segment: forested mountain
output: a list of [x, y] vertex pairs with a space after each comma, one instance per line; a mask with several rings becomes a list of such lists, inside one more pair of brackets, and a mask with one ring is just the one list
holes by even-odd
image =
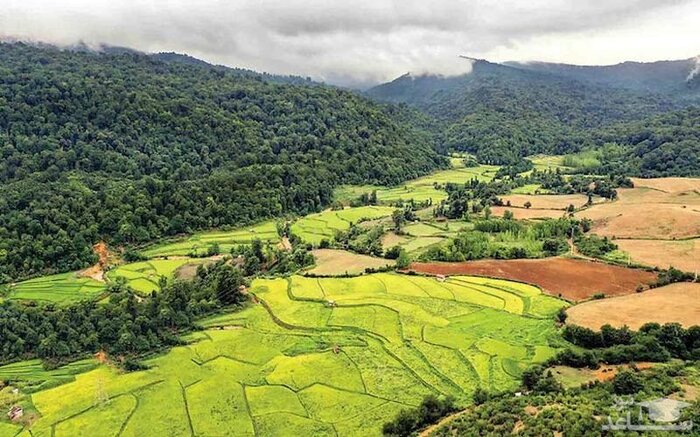
[[700, 176], [700, 108], [690, 108], [683, 110], [675, 111], [640, 121], [620, 124], [597, 132], [594, 136], [596, 144], [600, 146], [614, 144], [615, 146], [597, 147], [601, 155], [599, 169], [588, 169], [600, 174], [617, 173], [647, 177], [674, 176]]
[[604, 66], [584, 66], [539, 62], [530, 62], [524, 63], [512, 62], [506, 64], [517, 68], [550, 73], [590, 83], [612, 87], [652, 93], [661, 93], [681, 99], [693, 100], [697, 102], [700, 98], [700, 67], [700, 57], [685, 60], [661, 61], [647, 63], [637, 62], [626, 62], [614, 65]]
[[634, 121], [675, 108], [678, 104], [663, 96], [639, 94], [631, 91], [590, 84], [560, 75], [518, 68], [477, 60], [469, 74], [451, 77], [427, 75], [421, 76], [405, 75], [391, 82], [369, 90], [368, 95], [380, 101], [407, 103], [442, 121], [446, 127], [442, 147], [447, 150], [459, 150], [474, 153], [481, 162], [501, 164], [511, 163], [526, 155], [537, 153], [564, 153], [578, 150], [590, 144], [587, 131], [626, 121]]
[[447, 163], [433, 149], [432, 137], [405, 122], [414, 116], [401, 114], [402, 108], [387, 109], [352, 93], [328, 87], [279, 84], [231, 70], [184, 62], [167, 62], [137, 53], [100, 54], [33, 47], [21, 44], [1, 44], [0, 49], [0, 205], [0, 281], [49, 271], [76, 269], [94, 261], [90, 245], [103, 238], [116, 243], [138, 243], [199, 228], [246, 223], [286, 213], [307, 213], [329, 203], [334, 185], [341, 183], [392, 184], [427, 173]]

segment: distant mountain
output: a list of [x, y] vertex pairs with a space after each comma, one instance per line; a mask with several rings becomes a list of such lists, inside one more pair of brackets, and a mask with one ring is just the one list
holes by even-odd
[[665, 95], [645, 93], [590, 83], [553, 72], [521, 68], [476, 59], [469, 74], [449, 77], [433, 75], [404, 75], [391, 82], [368, 90], [367, 94], [375, 100], [412, 105], [444, 123], [443, 149], [465, 151], [475, 154], [480, 161], [501, 164], [507, 164], [532, 153], [563, 153], [575, 151], [586, 145], [586, 137], [589, 130], [625, 121], [630, 121], [665, 112], [681, 105]]
[[312, 80], [311, 78], [291, 75], [277, 75], [264, 72], [260, 73], [254, 70], [232, 67], [210, 63], [186, 54], [182, 54], [174, 52], [161, 52], [149, 55], [149, 56], [162, 62], [174, 64], [182, 64], [209, 68], [228, 71], [248, 77], [257, 77], [270, 82], [286, 84], [307, 85], [320, 85]]
[[607, 66], [582, 66], [563, 64], [539, 62], [511, 62], [504, 64], [517, 68], [532, 71], [551, 73], [560, 76], [566, 77], [593, 84], [645, 92], [660, 93], [680, 98], [690, 98], [695, 99], [700, 97], [700, 56], [684, 60], [660, 61], [647, 63], [635, 62], [628, 62]]

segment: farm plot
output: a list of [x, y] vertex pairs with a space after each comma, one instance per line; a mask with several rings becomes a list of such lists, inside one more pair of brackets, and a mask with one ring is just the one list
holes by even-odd
[[700, 238], [685, 240], [649, 240], [643, 239], [639, 240], [625, 239], [614, 240], [620, 249], [628, 255], [627, 259], [633, 263], [657, 267], [666, 269], [672, 266], [683, 271], [692, 272], [700, 272]]
[[505, 281], [468, 277], [452, 278], [444, 284], [432, 278], [385, 273], [351, 278], [320, 278], [256, 279], [250, 289], [261, 302], [229, 317], [219, 315], [201, 324], [208, 327], [235, 322], [237, 329], [207, 329], [189, 337], [190, 343], [146, 362], [150, 369], [123, 374], [105, 365], [77, 376], [74, 381], [31, 394], [31, 402], [41, 416], [32, 428], [32, 435], [118, 434], [207, 435], [324, 435], [354, 436], [381, 435], [381, 425], [403, 408], [415, 406], [429, 393], [455, 395], [461, 405], [467, 405], [477, 386], [498, 390], [516, 387], [524, 367], [543, 360], [564, 345], [552, 318], [564, 302], [541, 294], [537, 288]]
[[662, 324], [672, 322], [677, 322], [687, 327], [700, 324], [700, 283], [677, 283], [631, 295], [587, 302], [573, 307], [566, 312], [570, 315], [566, 322], [595, 329], [599, 329], [605, 323], [618, 327], [626, 325], [633, 329], [637, 329], [645, 323], [654, 322]]
[[680, 193], [700, 190], [700, 178], [667, 177], [669, 178], [655, 178], [651, 179], [631, 178], [635, 187], [645, 187], [669, 193]]
[[510, 201], [510, 206], [514, 208], [525, 208], [525, 204], [529, 202], [531, 204], [530, 209], [559, 210], [564, 211], [570, 204], [577, 208], [584, 206], [588, 202], [588, 197], [582, 194], [560, 195], [550, 195], [544, 194], [540, 195], [520, 194], [512, 194], [510, 195], [500, 196], [505, 205]]
[[[592, 231], [597, 234], [614, 238], [647, 239], [679, 239], [695, 237], [700, 235], [700, 194], [696, 191], [682, 191], [664, 192], [653, 188], [642, 187], [629, 189], [618, 189], [618, 201], [599, 204], [576, 213], [577, 217], [588, 218], [594, 221]], [[650, 180], [645, 180], [647, 184], [656, 185], [666, 187], [670, 182]]]
[[526, 158], [534, 163], [534, 168], [540, 171], [550, 170], [554, 171], [558, 169], [564, 173], [572, 170], [572, 168], [564, 165], [564, 156], [558, 155], [533, 155]]
[[200, 261], [186, 258], [180, 258], [176, 259], [159, 259], [122, 265], [108, 272], [107, 275], [108, 279], [115, 281], [119, 278], [123, 278], [132, 289], [138, 292], [146, 294], [159, 289], [159, 282], [160, 278], [172, 278], [177, 269], [186, 264]]
[[[506, 211], [510, 211], [515, 219], [537, 219], [558, 218], [563, 216], [570, 205], [579, 208], [585, 205], [588, 200], [587, 196], [579, 194], [566, 195], [542, 194], [533, 194], [537, 187], [521, 187], [523, 190], [514, 190], [512, 194], [500, 197], [506, 206], [495, 206], [491, 208], [493, 214], [500, 217], [504, 215]], [[600, 201], [594, 199], [594, 203]], [[526, 207], [529, 203], [530, 207]]]
[[97, 281], [91, 278], [83, 277], [78, 277], [75, 272], [67, 273], [41, 277], [13, 284], [0, 285], [0, 296], [10, 300], [23, 300], [50, 303], [67, 304], [96, 298], [104, 291], [106, 287], [105, 283]]
[[450, 169], [439, 171], [423, 177], [409, 181], [398, 187], [383, 187], [367, 185], [363, 186], [342, 186], [335, 191], [335, 198], [343, 202], [350, 202], [365, 193], [377, 192], [377, 198], [379, 202], [385, 204], [413, 200], [417, 202], [423, 202], [429, 200], [436, 203], [449, 197], [445, 190], [435, 187], [449, 183], [464, 184], [474, 179], [485, 181], [491, 181], [500, 167], [489, 165], [481, 165], [477, 167], [464, 167], [458, 159], [452, 159], [454, 167]]
[[548, 259], [496, 260], [482, 260], [458, 263], [412, 263], [409, 269], [421, 273], [432, 274], [455, 275], [466, 274], [515, 280], [537, 285], [551, 295], [560, 296], [573, 301], [585, 300], [599, 293], [610, 296], [634, 293], [639, 285], [645, 286], [655, 281], [657, 276], [655, 273], [595, 262], [565, 258], [552, 258]]
[[467, 223], [455, 221], [438, 223], [426, 222], [421, 222], [410, 224], [404, 227], [404, 235], [398, 235], [393, 232], [389, 232], [384, 235], [382, 239], [382, 245], [385, 250], [397, 245], [403, 248], [409, 253], [413, 255], [417, 255], [423, 252], [428, 248], [442, 243], [462, 230], [468, 227]]
[[316, 262], [314, 267], [306, 272], [318, 275], [360, 274], [368, 268], [378, 269], [395, 263], [394, 261], [365, 255], [361, 255], [342, 250], [326, 249], [317, 249], [312, 252]]
[[300, 219], [292, 225], [291, 231], [305, 241], [317, 245], [324, 239], [331, 241], [334, 237], [336, 232], [348, 229], [351, 224], [355, 224], [364, 219], [375, 219], [390, 216], [394, 208], [377, 206], [365, 206], [356, 208], [347, 208], [340, 210], [329, 210], [319, 213], [306, 216]]
[[87, 359], [78, 361], [50, 370], [45, 369], [40, 359], [34, 360], [25, 361], [10, 364], [0, 367], [0, 380], [7, 381], [11, 384], [18, 382], [17, 386], [24, 391], [31, 392], [38, 391], [50, 387], [75, 380], [75, 375], [91, 370], [97, 367], [98, 363], [95, 359]]
[[142, 251], [143, 255], [151, 258], [173, 256], [198, 256], [205, 255], [213, 244], [219, 244], [220, 253], [229, 253], [233, 247], [244, 244], [249, 244], [253, 239], [258, 239], [264, 242], [276, 242], [280, 240], [277, 230], [275, 222], [269, 221], [259, 224], [227, 231], [219, 230], [206, 232], [196, 233], [189, 237], [181, 240], [163, 243], [152, 246]]
[[504, 206], [503, 207], [495, 206], [490, 208], [494, 216], [503, 218], [505, 211], [509, 211], [513, 214], [513, 218], [517, 220], [544, 219], [554, 219], [563, 217], [565, 215], [565, 211], [560, 209], [536, 209], [516, 208]]

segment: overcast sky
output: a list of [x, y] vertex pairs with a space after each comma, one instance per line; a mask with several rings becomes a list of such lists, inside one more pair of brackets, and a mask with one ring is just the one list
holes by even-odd
[[130, 47], [148, 52], [173, 51], [184, 53], [215, 63], [275, 73], [303, 75], [341, 85], [366, 85], [390, 80], [406, 72], [454, 74], [469, 70], [469, 63], [457, 56], [464, 55], [496, 61], [517, 60], [538, 60], [582, 64], [610, 64], [626, 60], [649, 61], [663, 59], [686, 59], [700, 54], [700, 0], [394, 0], [54, 0], [1, 0], [0, 5], [0, 37], [39, 41], [63, 45], [81, 42], [93, 45], [101, 43]]

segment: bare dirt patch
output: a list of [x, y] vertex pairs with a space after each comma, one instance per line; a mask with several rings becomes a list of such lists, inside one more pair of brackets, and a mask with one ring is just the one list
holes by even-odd
[[501, 207], [495, 206], [490, 208], [494, 216], [501, 217], [503, 216], [506, 210], [513, 212], [513, 217], [518, 220], [533, 219], [560, 218], [565, 214], [565, 211], [560, 209], [528, 209], [520, 207], [509, 207], [505, 206]]
[[456, 263], [413, 263], [408, 269], [421, 273], [432, 274], [455, 275], [461, 274], [494, 277], [530, 283], [538, 286], [551, 295], [560, 296], [572, 301], [579, 301], [587, 299], [598, 293], [603, 293], [607, 296], [623, 295], [633, 293], [639, 285], [646, 285], [655, 281], [657, 274], [650, 272], [583, 260], [557, 257], [553, 258], [530, 260], [484, 260]]
[[408, 241], [410, 238], [406, 236], [402, 235], [398, 235], [393, 232], [388, 232], [382, 237], [381, 244], [382, 242], [382, 247], [386, 249], [398, 245], [402, 244]]
[[680, 240], [647, 240], [624, 239], [615, 241], [619, 248], [629, 254], [632, 262], [666, 269], [672, 266], [678, 269], [689, 272], [700, 272], [700, 239]]
[[568, 316], [567, 323], [598, 329], [606, 323], [618, 327], [626, 325], [633, 329], [637, 329], [645, 323], [650, 322], [664, 323], [677, 322], [687, 327], [700, 324], [700, 283], [678, 283], [631, 295], [582, 303], [567, 310]]
[[290, 241], [288, 237], [287, 238], [286, 236], [281, 238], [280, 242], [278, 244], [278, 248], [281, 250], [290, 251], [293, 249]]
[[362, 274], [366, 268], [380, 268], [389, 265], [393, 265], [395, 261], [364, 255], [359, 255], [348, 251], [331, 249], [317, 249], [312, 252], [316, 260], [316, 266], [307, 272], [320, 275]]
[[565, 210], [570, 204], [577, 208], [584, 206], [588, 202], [588, 197], [582, 194], [560, 195], [535, 195], [513, 194], [500, 197], [504, 203], [510, 202], [511, 206], [518, 207], [524, 207], [526, 202], [530, 202], [531, 206], [530, 209], [556, 209]]
[[189, 263], [181, 266], [174, 272], [174, 277], [181, 280], [190, 280], [194, 278], [196, 274], [198, 268], [201, 263]]
[[115, 262], [113, 254], [108, 249], [106, 243], [101, 241], [93, 245], [93, 251], [98, 257], [98, 262], [94, 265], [81, 271], [76, 275], [79, 277], [88, 277], [100, 282], [105, 282], [104, 274], [107, 267], [111, 264]]

